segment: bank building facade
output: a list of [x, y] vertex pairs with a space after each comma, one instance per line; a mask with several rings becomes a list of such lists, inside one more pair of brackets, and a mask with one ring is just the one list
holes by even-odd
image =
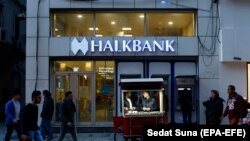
[[[241, 93], [243, 97], [248, 98], [248, 63], [250, 59], [249, 52], [250, 43], [248, 39], [250, 32], [249, 26], [250, 20], [241, 15], [241, 11], [249, 11], [250, 3], [245, 1], [245, 6], [240, 2], [222, 0], [218, 1], [210, 0], [27, 0], [26, 68], [26, 102], [31, 102], [30, 96], [33, 90], [50, 90], [55, 101], [55, 110], [53, 118], [53, 126], [60, 126], [59, 106], [64, 98], [64, 93], [69, 90], [73, 92], [73, 100], [76, 105], [77, 110], [75, 119], [77, 127], [113, 127], [113, 116], [121, 115], [121, 90], [119, 84], [121, 79], [138, 78], [163, 78], [165, 82], [164, 93], [169, 100], [169, 108], [168, 112], [169, 122], [176, 123], [182, 123], [182, 119], [179, 100], [179, 95], [186, 87], [192, 94], [192, 123], [199, 124], [205, 124], [204, 108], [202, 102], [209, 98], [212, 89], [216, 89], [220, 92], [220, 96], [227, 100], [227, 85], [235, 85], [237, 92]], [[238, 23], [234, 22], [239, 16], [243, 17]], [[227, 12], [232, 12], [228, 16]], [[227, 123], [226, 119], [222, 122]]]

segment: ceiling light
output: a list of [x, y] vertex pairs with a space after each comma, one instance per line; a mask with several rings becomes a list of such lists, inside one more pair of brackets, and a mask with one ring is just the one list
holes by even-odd
[[77, 15], [78, 18], [82, 18], [82, 15], [78, 14], [80, 15]]
[[144, 18], [144, 15], [143, 14], [138, 17], [143, 18]]
[[79, 67], [73, 67], [73, 71], [76, 72], [80, 71], [79, 70]]
[[112, 26], [113, 25], [117, 23], [115, 21], [111, 21]]
[[104, 35], [98, 34], [94, 35], [97, 37], [102, 37]]
[[131, 30], [131, 28], [129, 27], [123, 27], [122, 30]]
[[58, 28], [55, 28], [55, 31], [58, 31]]
[[91, 68], [92, 64], [91, 62], [86, 62], [85, 67], [87, 68]]
[[124, 34], [125, 37], [132, 37], [132, 34]]
[[168, 24], [169, 25], [173, 25], [173, 21], [169, 21]]
[[[95, 29], [92, 27], [90, 27], [89, 30], [91, 30], [91, 31]], [[96, 26], [95, 30], [99, 30], [98, 26], [97, 28]]]
[[66, 64], [64, 63], [60, 63], [60, 67], [61, 69], [65, 69], [66, 68]]

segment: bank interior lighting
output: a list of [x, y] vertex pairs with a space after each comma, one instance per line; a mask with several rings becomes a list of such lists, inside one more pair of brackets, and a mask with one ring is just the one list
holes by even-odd
[[143, 14], [138, 17], [143, 18], [144, 18], [144, 15]]
[[173, 21], [169, 21], [168, 24], [169, 25], [173, 25]]
[[65, 63], [61, 63], [60, 66], [61, 69], [65, 69], [66, 68], [66, 64]]
[[87, 75], [84, 75], [84, 79], [87, 80]]
[[78, 14], [80, 15], [77, 15], [78, 18], [82, 18], [82, 15]]
[[90, 62], [86, 62], [85, 66], [87, 70], [91, 70], [92, 63]]
[[126, 31], [131, 30], [133, 29], [129, 27], [123, 27], [122, 30]]
[[124, 34], [125, 37], [132, 37], [132, 34]]
[[[95, 29], [92, 27], [90, 27], [89, 30], [93, 31]], [[95, 30], [99, 30], [98, 26], [97, 28], [96, 26]]]
[[73, 71], [76, 72], [80, 71], [79, 70], [79, 67], [73, 67]]

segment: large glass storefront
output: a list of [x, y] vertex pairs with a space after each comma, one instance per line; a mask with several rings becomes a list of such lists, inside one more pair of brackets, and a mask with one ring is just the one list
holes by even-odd
[[192, 120], [193, 123], [197, 123], [198, 119], [197, 108], [198, 104], [197, 99], [197, 88], [196, 75], [197, 77], [196, 67], [197, 67], [195, 62], [153, 62], [146, 60], [142, 61], [128, 62], [113, 60], [115, 61], [54, 61], [52, 69], [53, 71], [53, 88], [55, 95], [56, 110], [55, 115], [55, 122], [59, 123], [60, 119], [59, 112], [59, 107], [64, 97], [64, 93], [70, 89], [74, 95], [74, 101], [77, 107], [76, 120], [77, 125], [90, 125], [94, 126], [111, 125], [113, 115], [121, 115], [121, 91], [119, 85], [120, 80], [126, 78], [163, 78], [165, 84], [164, 93], [169, 102], [164, 108], [164, 111], [168, 114], [170, 122], [182, 123], [181, 117], [182, 117], [178, 101], [179, 97], [178, 97], [184, 88], [188, 88], [192, 96], [193, 101]]
[[77, 107], [77, 112], [76, 123], [84, 125], [92, 125], [98, 122], [103, 123], [112, 121], [114, 109], [114, 61], [53, 61], [53, 77], [54, 79], [52, 83], [55, 91], [55, 101], [56, 105], [55, 120], [56, 122], [60, 122], [59, 109], [60, 104], [64, 98], [64, 93], [69, 90], [73, 92], [74, 96], [74, 101]]
[[70, 36], [94, 36], [98, 37], [107, 36], [121, 36], [125, 37], [144, 36], [196, 36], [195, 13], [194, 11], [184, 11], [186, 12], [176, 11], [173, 12], [169, 11], [155, 11], [149, 12], [117, 11], [119, 12], [114, 11], [110, 12], [102, 11], [62, 11], [64, 12], [57, 11], [53, 11], [52, 14], [52, 31], [51, 35], [55, 37]]
[[[59, 111], [59, 107], [64, 97], [64, 93], [70, 89], [74, 95], [74, 101], [77, 107], [77, 112], [76, 123], [79, 125], [111, 125], [113, 116], [116, 115], [121, 115], [121, 97], [119, 85], [120, 80], [124, 78], [153, 78], [162, 77], [167, 85], [166, 85], [164, 93], [171, 102], [178, 98], [175, 94], [183, 88], [188, 87], [192, 93], [195, 100], [197, 98], [196, 87], [186, 84], [179, 87], [174, 87], [177, 80], [176, 75], [192, 75], [194, 80], [197, 76], [195, 58], [189, 63], [184, 63], [184, 66], [179, 63], [161, 58], [157, 62], [152, 62], [146, 58], [139, 61], [136, 53], [127, 60], [131, 60], [125, 63], [124, 60], [118, 57], [111, 61], [102, 61], [92, 60], [78, 61], [74, 60], [68, 61], [56, 60], [52, 62], [52, 88], [55, 94], [56, 104], [55, 120], [58, 124], [60, 120]], [[127, 39], [126, 37], [141, 37], [146, 36], [150, 37], [177, 36], [196, 36], [196, 11], [105, 11], [58, 11], [54, 10], [51, 14], [51, 36], [58, 37], [73, 36], [71, 37], [89, 36], [88, 39], [93, 37], [101, 41], [101, 37], [120, 37]], [[178, 106], [178, 102], [172, 102], [164, 109], [167, 111], [171, 121], [179, 123], [181, 115]], [[193, 104], [193, 122], [197, 122], [197, 103], [194, 99]], [[81, 48], [89, 49], [89, 40], [85, 39], [81, 41]], [[109, 41], [104, 48], [110, 49], [112, 45]], [[97, 44], [91, 44], [95, 47], [99, 47], [99, 52], [102, 41]], [[166, 47], [172, 47], [172, 42], [167, 41]], [[146, 41], [144, 48], [149, 48], [149, 41]], [[82, 53], [84, 54], [75, 54], [80, 56], [83, 55], [87, 56], [91, 54]], [[185, 68], [190, 67], [191, 71], [187, 73]], [[108, 54], [103, 54], [102, 57], [108, 57]], [[128, 44], [122, 43], [128, 48]], [[126, 53], [121, 55], [125, 58]], [[161, 46], [157, 42], [156, 46]], [[71, 45], [71, 49], [76, 46]], [[191, 84], [196, 86], [196, 83]], [[79, 44], [78, 40], [75, 41]], [[91, 43], [94, 43], [92, 39]], [[90, 55], [95, 56], [95, 54]]]

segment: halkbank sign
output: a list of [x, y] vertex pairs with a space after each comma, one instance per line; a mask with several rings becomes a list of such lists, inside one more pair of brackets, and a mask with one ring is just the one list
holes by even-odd
[[71, 50], [73, 54], [73, 55], [77, 55], [78, 53], [82, 52], [83, 56], [89, 53], [93, 54], [94, 53], [109, 53], [107, 52], [114, 53], [123, 53], [130, 54], [130, 53], [134, 55], [138, 53], [138, 54], [145, 53], [153, 53], [168, 54], [175, 53], [175, 41], [173, 40], [163, 40], [165, 39], [159, 40], [152, 40], [146, 39], [146, 38], [142, 40], [128, 38], [130, 39], [124, 39], [102, 40], [102, 38], [92, 38], [91, 40], [87, 40], [85, 37], [81, 40], [79, 40], [75, 36], [71, 42]]

